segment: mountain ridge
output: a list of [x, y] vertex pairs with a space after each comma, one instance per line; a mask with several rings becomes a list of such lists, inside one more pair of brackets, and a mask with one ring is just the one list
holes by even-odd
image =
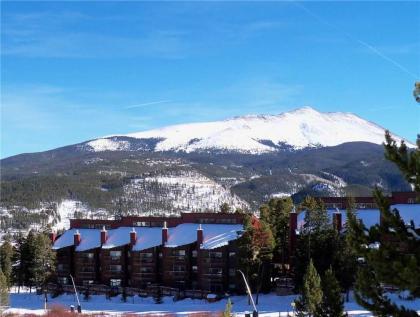
[[[284, 149], [295, 150], [311, 147], [318, 147], [333, 146], [350, 142], [370, 142], [376, 144], [383, 144], [385, 129], [379, 125], [348, 112], [320, 112], [310, 107], [302, 107], [288, 112], [284, 112], [276, 115], [252, 115], [238, 116], [218, 121], [187, 123], [180, 124], [144, 131], [125, 134], [110, 135], [105, 137], [95, 139], [87, 142], [87, 149], [93, 151], [120, 151], [131, 150], [129, 141], [121, 141], [115, 138], [125, 137], [142, 140], [153, 139], [158, 140], [153, 151], [182, 151], [187, 153], [197, 151], [219, 150], [255, 154], [267, 153]], [[397, 142], [404, 140], [409, 147], [415, 147], [411, 142], [392, 133]]]

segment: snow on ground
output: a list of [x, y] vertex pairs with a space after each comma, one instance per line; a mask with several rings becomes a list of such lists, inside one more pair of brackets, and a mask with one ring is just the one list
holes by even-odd
[[88, 146], [87, 148], [91, 151], [95, 152], [108, 151], [120, 151], [129, 150], [130, 146], [130, 144], [128, 141], [124, 141], [108, 139], [99, 139], [88, 142], [86, 145]]
[[[205, 300], [200, 300], [186, 299], [174, 302], [171, 297], [163, 297], [163, 304], [155, 304], [153, 298], [128, 297], [127, 302], [123, 302], [120, 296], [107, 299], [102, 295], [94, 295], [87, 301], [83, 300], [81, 295], [81, 305], [84, 312], [89, 312], [93, 313], [104, 312], [112, 316], [118, 315], [122, 313], [135, 313], [139, 314], [150, 313], [174, 313], [181, 316], [194, 312], [214, 312], [223, 311], [226, 305], [227, 299], [223, 299], [214, 303], [209, 303]], [[287, 313], [292, 311], [291, 302], [295, 299], [295, 295], [287, 296], [278, 296], [274, 294], [268, 294], [266, 295], [261, 295], [259, 303], [257, 307], [261, 315], [269, 317], [287, 316]], [[5, 313], [30, 313], [42, 315], [44, 312], [43, 307], [44, 303], [44, 299], [42, 295], [23, 293], [19, 294], [13, 293], [10, 297], [11, 307]], [[238, 316], [243, 316], [245, 312], [252, 312], [252, 306], [248, 305], [248, 301], [246, 296], [231, 296], [233, 307], [232, 311]], [[75, 295], [62, 295], [56, 298], [49, 298], [49, 305], [59, 305], [69, 308], [71, 304], [77, 306]], [[352, 295], [349, 302], [344, 305], [350, 316], [373, 316], [371, 314], [356, 304]], [[420, 310], [420, 299], [413, 301], [406, 301], [399, 299], [396, 294], [390, 294], [391, 299], [399, 304], [411, 309]]]
[[73, 200], [66, 199], [62, 201], [57, 205], [57, 213], [60, 217], [59, 218], [60, 220], [52, 227], [56, 230], [64, 229], [68, 229], [70, 226], [70, 219], [75, 217], [74, 216], [75, 212], [79, 212], [86, 213], [88, 212], [88, 209], [82, 202]]

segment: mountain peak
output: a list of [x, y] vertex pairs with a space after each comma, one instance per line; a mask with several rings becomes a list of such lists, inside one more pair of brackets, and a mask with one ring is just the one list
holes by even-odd
[[[272, 152], [277, 151], [285, 145], [289, 148], [300, 149], [308, 147], [317, 147], [334, 146], [349, 142], [368, 142], [381, 145], [384, 140], [385, 130], [379, 126], [350, 113], [336, 112], [320, 112], [308, 105], [288, 112], [284, 112], [278, 115], [248, 115], [236, 117], [221, 121], [195, 123], [175, 125], [157, 129], [124, 135], [124, 137], [160, 140], [156, 143], [155, 151], [182, 151], [189, 152], [214, 150], [239, 152], [255, 154]], [[121, 141], [105, 142], [97, 142], [103, 138], [87, 143], [93, 151], [116, 150], [127, 150], [127, 144], [115, 144]], [[394, 136], [397, 141], [401, 141], [401, 138]], [[411, 147], [410, 142], [406, 144]]]

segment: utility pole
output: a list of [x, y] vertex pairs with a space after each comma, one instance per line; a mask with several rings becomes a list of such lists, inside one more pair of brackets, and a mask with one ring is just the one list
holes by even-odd
[[77, 301], [78, 305], [77, 309], [78, 313], [81, 313], [82, 311], [81, 306], [78, 295], [75, 284], [74, 280], [71, 274], [70, 273], [70, 278], [71, 278], [74, 289], [75, 294]]
[[244, 282], [246, 286], [247, 292], [250, 298], [254, 309], [253, 313], [253, 317], [258, 317], [258, 312], [254, 301], [252, 295], [251, 290], [244, 274], [241, 270], [238, 270], [238, 272], [242, 275]]

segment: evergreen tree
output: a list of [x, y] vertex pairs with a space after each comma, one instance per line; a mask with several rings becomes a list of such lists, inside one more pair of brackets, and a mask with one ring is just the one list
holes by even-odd
[[274, 246], [274, 240], [269, 225], [253, 216], [246, 215], [244, 221], [244, 232], [238, 243], [238, 266], [243, 271], [253, 290], [258, 292], [259, 290], [266, 291], [270, 290], [270, 275], [267, 270], [272, 258], [272, 253]]
[[12, 245], [9, 240], [5, 240], [3, 244], [0, 247], [0, 267], [6, 279], [7, 283], [9, 287], [12, 285], [12, 263], [13, 255], [14, 251]]
[[295, 264], [294, 271], [295, 283], [296, 289], [301, 289], [303, 282], [303, 278], [309, 264], [311, 259], [318, 272], [323, 275], [327, 269], [331, 266], [338, 272], [347, 259], [344, 258], [345, 245], [344, 240], [333, 227], [328, 218], [327, 212], [323, 203], [313, 198], [308, 196], [300, 206], [300, 209], [305, 210], [305, 223], [297, 240], [297, 244], [295, 252]]
[[46, 234], [42, 233], [35, 234], [34, 249], [34, 257], [32, 262], [34, 266], [31, 268], [32, 280], [32, 284], [37, 287], [44, 288], [51, 278], [54, 273], [55, 265], [55, 254], [51, 247], [50, 239]]
[[223, 313], [223, 317], [229, 317], [231, 316], [232, 304], [230, 298], [228, 298], [228, 300], [226, 304], [225, 309]]
[[295, 301], [297, 316], [311, 316], [315, 317], [322, 316], [322, 312], [321, 308], [323, 300], [323, 293], [321, 283], [321, 279], [311, 259], [304, 277], [304, 282], [301, 294], [301, 296]]
[[223, 203], [220, 207], [220, 212], [223, 213], [229, 213], [231, 209], [228, 203], [224, 202], [226, 203]]
[[308, 195], [301, 204], [300, 209], [305, 211], [304, 226], [304, 231], [307, 232], [311, 231], [312, 232], [322, 231], [330, 228], [330, 224], [325, 206], [323, 202], [314, 198]]
[[[401, 218], [398, 211], [391, 208], [389, 201], [377, 188], [374, 192], [375, 200], [380, 210], [381, 216], [380, 224], [368, 229], [361, 223], [354, 219], [350, 219], [349, 226], [353, 232], [351, 239], [352, 245], [355, 251], [364, 261], [358, 272], [355, 285], [355, 297], [359, 304], [368, 309], [378, 316], [417, 316], [416, 312], [397, 305], [389, 299], [381, 285], [385, 284], [392, 285], [402, 291], [406, 291], [414, 298], [420, 298], [420, 245], [414, 224], [407, 226]], [[385, 155], [387, 159], [395, 163], [416, 192], [420, 192], [420, 136], [417, 140], [417, 149], [409, 150], [403, 142], [398, 146], [387, 131], [385, 146]]]
[[8, 306], [9, 302], [8, 284], [7, 281], [6, 277], [3, 273], [1, 269], [0, 270], [0, 311], [1, 313], [1, 308], [5, 306]]
[[273, 256], [279, 261], [284, 264], [288, 257], [289, 227], [289, 221], [290, 213], [294, 207], [292, 199], [289, 197], [284, 198], [277, 198], [271, 199], [268, 203], [261, 206], [260, 209], [260, 216], [261, 220], [269, 224], [274, 238], [275, 244], [273, 252]]
[[344, 301], [341, 293], [341, 289], [332, 269], [333, 268], [329, 268], [325, 273], [322, 279], [322, 285], [323, 297], [322, 304], [321, 313], [323, 317], [344, 317]]
[[33, 273], [35, 254], [35, 234], [32, 229], [28, 234], [26, 238], [21, 238], [20, 251], [19, 250], [20, 256], [19, 267], [20, 281], [23, 283], [21, 284], [29, 287], [31, 292], [31, 287], [35, 285], [33, 284], [34, 276], [34, 271]]

